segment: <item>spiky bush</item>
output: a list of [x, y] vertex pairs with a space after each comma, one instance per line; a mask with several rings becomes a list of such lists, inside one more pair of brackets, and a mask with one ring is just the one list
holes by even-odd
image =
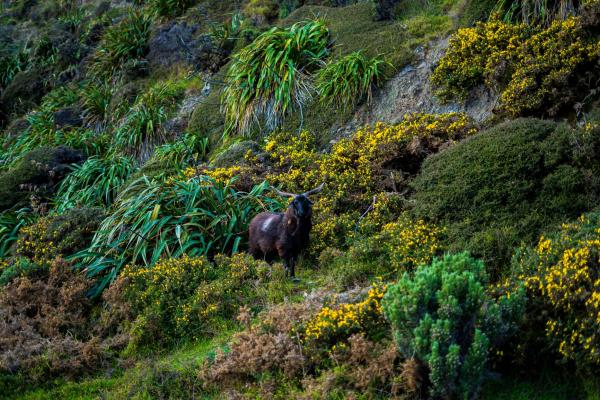
[[80, 100], [83, 112], [83, 115], [88, 125], [96, 125], [101, 124], [108, 118], [108, 114], [112, 97], [112, 89], [109, 83], [100, 81], [91, 81], [82, 88]]
[[575, 0], [499, 0], [494, 11], [503, 16], [507, 22], [522, 22], [526, 24], [540, 24], [547, 25], [556, 19], [565, 19], [570, 16], [577, 15], [583, 6], [588, 3], [591, 3], [595, 0], [585, 0], [581, 1]]
[[0, 59], [0, 87], [6, 87], [12, 81], [14, 77], [17, 73], [26, 69], [29, 63], [29, 57], [27, 49], [20, 49], [20, 50], [4, 55]]
[[507, 293], [495, 301], [486, 294], [487, 277], [483, 263], [472, 258], [466, 253], [456, 255], [448, 255], [416, 270], [413, 276], [406, 272], [396, 284], [389, 287], [382, 301], [383, 309], [392, 326], [395, 341], [401, 354], [407, 358], [414, 358], [426, 364], [429, 370], [430, 394], [433, 398], [475, 398], [482, 384], [489, 350], [493, 345], [510, 336], [516, 327], [514, 322], [520, 318], [526, 302], [523, 288], [514, 293]]
[[90, 157], [83, 164], [72, 166], [73, 170], [63, 181], [59, 187], [55, 201], [58, 212], [81, 205], [90, 206], [109, 206], [117, 195], [119, 189], [134, 170], [135, 166], [134, 162], [130, 157], [118, 155], [114, 155], [106, 158], [94, 157]]
[[243, 244], [243, 237], [250, 219], [260, 211], [281, 208], [281, 203], [265, 196], [266, 183], [254, 187], [249, 193], [237, 192], [231, 186], [232, 181], [221, 184], [204, 175], [187, 180], [173, 179], [169, 182], [152, 181], [144, 176], [135, 181], [122, 192], [117, 199], [113, 213], [104, 220], [96, 234], [89, 249], [79, 255], [79, 266], [86, 269], [88, 276], [99, 278], [96, 294], [116, 277], [123, 265], [133, 262], [148, 266], [155, 264], [161, 257], [178, 257], [184, 254], [199, 256], [207, 254], [237, 252]]
[[193, 0], [150, 0], [145, 2], [148, 4], [150, 10], [159, 16], [167, 17], [171, 17], [180, 15], [197, 1]]
[[150, 16], [142, 11], [135, 10], [131, 10], [123, 20], [117, 24], [107, 29], [97, 50], [94, 57], [94, 61], [91, 67], [91, 71], [94, 75], [102, 77], [109, 77], [114, 74], [124, 62], [133, 59], [138, 59], [142, 57], [146, 54], [151, 24], [152, 20]]
[[154, 146], [164, 143], [166, 138], [161, 126], [169, 117], [174, 110], [178, 100], [184, 90], [184, 82], [168, 82], [159, 82], [152, 86], [144, 93], [136, 98], [134, 105], [125, 116], [115, 132], [115, 142], [116, 146], [142, 159], [148, 159], [153, 151]]
[[323, 59], [328, 54], [329, 32], [323, 21], [310, 21], [295, 24], [287, 29], [275, 27], [262, 34], [251, 44], [240, 51], [234, 58], [225, 79], [225, 86], [222, 97], [222, 109], [225, 113], [228, 129], [236, 130], [240, 133], [247, 133], [253, 123], [264, 120], [267, 129], [271, 130], [278, 126], [289, 111], [302, 107], [310, 99], [313, 88], [311, 74], [322, 65]]
[[11, 252], [11, 247], [17, 240], [20, 229], [30, 223], [35, 219], [29, 209], [24, 208], [15, 212], [7, 211], [0, 213], [0, 259], [7, 257]]
[[336, 61], [329, 64], [318, 72], [316, 82], [316, 87], [322, 102], [328, 105], [346, 108], [353, 106], [366, 97], [368, 103], [371, 101], [373, 87], [380, 83], [386, 63], [381, 57], [368, 58], [359, 51], [350, 54]]
[[199, 137], [188, 133], [182, 138], [172, 143], [168, 143], [156, 148], [154, 154], [154, 158], [163, 165], [175, 169], [182, 169], [194, 161], [201, 161], [205, 160], [209, 149], [209, 140], [205, 137]]

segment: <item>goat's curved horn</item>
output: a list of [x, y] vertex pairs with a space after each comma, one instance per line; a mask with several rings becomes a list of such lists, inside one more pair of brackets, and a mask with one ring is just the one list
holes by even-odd
[[285, 197], [296, 197], [297, 195], [293, 193], [285, 192], [281, 191], [274, 187], [271, 188], [279, 195]]
[[324, 185], [324, 181], [323, 183], [316, 188], [315, 188], [304, 193], [302, 194], [305, 196], [309, 196], [313, 194], [318, 193], [323, 190]]

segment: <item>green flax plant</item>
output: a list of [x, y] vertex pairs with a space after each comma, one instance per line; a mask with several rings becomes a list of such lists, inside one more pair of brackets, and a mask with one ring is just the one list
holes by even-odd
[[98, 206], [107, 207], [111, 205], [121, 187], [135, 169], [135, 163], [133, 159], [127, 156], [119, 155], [111, 155], [104, 158], [93, 156], [87, 159], [83, 164], [71, 166], [72, 171], [60, 184], [55, 201], [57, 212], [61, 213], [68, 209], [82, 205], [87, 207]]
[[288, 28], [275, 27], [261, 34], [251, 43], [234, 56], [225, 79], [225, 85], [221, 101], [226, 120], [228, 130], [243, 134], [248, 134], [253, 123], [263, 120], [268, 131], [278, 127], [287, 113], [296, 109], [301, 109], [310, 100], [314, 88], [312, 74], [323, 65], [323, 59], [329, 54], [329, 31], [323, 22], [319, 20], [297, 23]]
[[384, 71], [385, 66], [388, 65], [381, 57], [367, 58], [362, 52], [358, 51], [347, 55], [336, 61], [328, 64], [317, 73], [316, 85], [322, 104], [340, 107], [346, 109], [352, 107], [364, 98], [369, 102], [372, 100], [372, 89], [381, 81]]
[[164, 257], [178, 257], [184, 254], [192, 256], [213, 255], [217, 253], [234, 253], [241, 249], [249, 220], [260, 211], [282, 208], [280, 201], [269, 198], [264, 194], [268, 187], [266, 182], [256, 186], [248, 193], [236, 191], [232, 186], [233, 181], [219, 183], [207, 176], [199, 176], [188, 180], [173, 178], [166, 181], [152, 180], [144, 176], [133, 182], [119, 194], [111, 214], [102, 223], [89, 248], [75, 256], [79, 267], [84, 269], [88, 276], [99, 279], [92, 295], [96, 295], [117, 276], [123, 266], [130, 263], [151, 266]]
[[94, 56], [94, 60], [90, 67], [91, 73], [97, 77], [110, 78], [126, 61], [139, 59], [146, 55], [152, 17], [147, 12], [138, 10], [132, 9], [122, 21], [111, 27], [105, 32]]
[[594, 2], [592, 0], [499, 0], [496, 5], [495, 12], [504, 18], [505, 22], [514, 22], [518, 21], [527, 24], [534, 24], [549, 25], [554, 19], [565, 19], [571, 15], [576, 15], [585, 4]]
[[0, 213], [0, 259], [4, 258], [10, 255], [12, 246], [17, 240], [19, 231], [22, 227], [28, 225], [35, 219], [30, 209], [24, 208], [15, 212], [13, 211], [7, 211]]
[[142, 160], [146, 160], [151, 156], [154, 146], [162, 144], [167, 140], [161, 125], [166, 122], [176, 107], [177, 101], [183, 93], [185, 88], [185, 81], [174, 82], [168, 81], [158, 83], [152, 86], [144, 93], [137, 98], [132, 108], [125, 116], [115, 132], [115, 143], [117, 148], [125, 150]]

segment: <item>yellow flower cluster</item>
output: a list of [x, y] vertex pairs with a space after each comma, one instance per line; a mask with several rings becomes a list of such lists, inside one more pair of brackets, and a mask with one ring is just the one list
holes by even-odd
[[[546, 29], [519, 24], [509, 24], [496, 20], [480, 23], [474, 27], [459, 29], [450, 40], [448, 51], [442, 58], [432, 76], [432, 82], [439, 88], [437, 94], [444, 98], [463, 97], [474, 87], [483, 83], [491, 89], [501, 92], [501, 109], [513, 116], [524, 115], [538, 110], [553, 115], [571, 99], [569, 90], [578, 90], [572, 83], [572, 78], [577, 78], [578, 72], [582, 67], [593, 64], [600, 54], [600, 41], [597, 39], [587, 40], [580, 18], [572, 17], [565, 20], [556, 20]], [[581, 93], [571, 93], [576, 97]]]
[[366, 332], [370, 325], [379, 321], [382, 316], [381, 300], [385, 292], [387, 286], [378, 284], [369, 290], [367, 297], [361, 302], [353, 304], [345, 303], [339, 305], [333, 308], [327, 307], [323, 307], [318, 314], [305, 325], [304, 332], [304, 338], [305, 342], [309, 342], [318, 340], [324, 342], [338, 341], [348, 337], [353, 333]]
[[2, 259], [0, 259], [0, 276], [4, 270], [10, 266], [10, 262], [9, 264], [8, 260]]
[[[193, 291], [198, 280], [206, 277], [211, 270], [212, 266], [205, 258], [195, 257], [190, 257], [186, 254], [179, 258], [170, 258], [159, 260], [152, 268], [134, 265], [127, 265], [123, 270], [121, 274], [122, 278], [128, 278], [139, 285], [139, 295], [141, 300], [145, 301], [151, 298], [155, 298], [157, 293], [163, 293], [167, 295], [172, 292]], [[155, 300], [157, 304], [161, 302], [160, 298]]]
[[48, 227], [49, 223], [47, 218], [40, 218], [37, 222], [32, 225], [22, 228], [20, 232], [19, 238], [16, 243], [16, 248], [15, 255], [29, 258], [32, 262], [40, 266], [49, 266], [54, 259], [61, 256], [57, 251], [55, 241], [59, 239], [58, 232], [54, 233], [52, 238], [48, 238]]
[[377, 241], [383, 244], [390, 256], [390, 263], [395, 270], [406, 270], [430, 263], [440, 247], [439, 238], [443, 230], [436, 226], [428, 224], [421, 220], [414, 221], [404, 218], [402, 218], [397, 221], [385, 225]]
[[[418, 146], [439, 145], [445, 142], [461, 139], [476, 132], [475, 127], [465, 114], [451, 113], [437, 115], [421, 113], [406, 115], [402, 122], [393, 125], [380, 123], [357, 130], [352, 137], [340, 140], [334, 144], [330, 153], [322, 154], [316, 153], [315, 138], [307, 132], [302, 132], [299, 136], [294, 134], [278, 133], [272, 135], [267, 142], [265, 149], [279, 170], [267, 177], [271, 182], [282, 184], [290, 190], [301, 191], [325, 182], [328, 204], [333, 205], [350, 201], [357, 201], [363, 203], [370, 200], [379, 190], [393, 188], [396, 181], [402, 181], [404, 177], [391, 175], [387, 166], [394, 161], [412, 157], [418, 159], [424, 149]], [[437, 149], [426, 149], [433, 152]]]
[[512, 116], [516, 116], [549, 107], [548, 113], [553, 116], [565, 103], [569, 97], [562, 89], [569, 84], [572, 77], [577, 77], [579, 67], [595, 62], [600, 55], [600, 40], [595, 40], [590, 42], [584, 41], [580, 19], [572, 17], [566, 20], [553, 22], [551, 26], [544, 30], [534, 34], [524, 42], [516, 56], [514, 72], [509, 83], [501, 94], [502, 108]]
[[454, 97], [464, 98], [470, 89], [485, 82], [489, 87], [494, 87], [495, 83], [493, 79], [495, 75], [494, 71], [502, 65], [502, 60], [510, 58], [521, 42], [525, 39], [527, 30], [525, 25], [517, 25], [507, 24], [497, 20], [493, 20], [484, 23], [480, 22], [474, 27], [460, 29], [450, 38], [448, 50], [440, 60], [432, 76], [432, 82], [439, 88], [436, 94], [446, 99]]
[[[402, 122], [393, 125], [381, 123], [359, 129], [351, 138], [340, 140], [334, 145], [330, 154], [321, 158], [318, 164], [320, 179], [329, 182], [336, 189], [332, 197], [341, 199], [353, 192], [361, 192], [363, 196], [371, 197], [375, 188], [390, 180], [396, 180], [385, 167], [394, 161], [412, 155], [418, 158], [418, 149], [412, 147], [434, 138], [441, 142], [456, 140], [474, 134], [476, 130], [467, 116], [459, 113], [450, 113], [437, 115], [421, 113], [406, 115]], [[394, 185], [393, 181], [390, 186]]]
[[535, 251], [537, 262], [535, 274], [524, 278], [528, 290], [535, 295], [541, 297], [552, 309], [546, 322], [547, 336], [558, 345], [559, 352], [566, 358], [585, 360], [585, 362], [600, 363], [600, 228], [596, 222], [591, 221], [583, 215], [576, 223], [563, 224], [560, 235], [553, 238], [541, 237]]

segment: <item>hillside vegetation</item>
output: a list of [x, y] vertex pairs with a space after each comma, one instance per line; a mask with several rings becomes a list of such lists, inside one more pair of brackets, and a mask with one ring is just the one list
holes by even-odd
[[[122, 0], [19, 0], [0, 3], [0, 399], [486, 399], [600, 399], [600, 343], [600, 2], [596, 0]], [[282, 260], [255, 259], [248, 253], [250, 220], [262, 211], [281, 212], [302, 207], [282, 195], [313, 190], [311, 238], [296, 263], [296, 278], [288, 277]], [[403, 111], [401, 102], [384, 104], [404, 81], [396, 77], [416, 68], [423, 79], [397, 91], [421, 90], [450, 111], [440, 114], [416, 104]], [[487, 119], [476, 121], [459, 110], [485, 103]], [[374, 120], [357, 127], [357, 117], [376, 109], [394, 120]], [[263, 234], [275, 219], [260, 222]]]

